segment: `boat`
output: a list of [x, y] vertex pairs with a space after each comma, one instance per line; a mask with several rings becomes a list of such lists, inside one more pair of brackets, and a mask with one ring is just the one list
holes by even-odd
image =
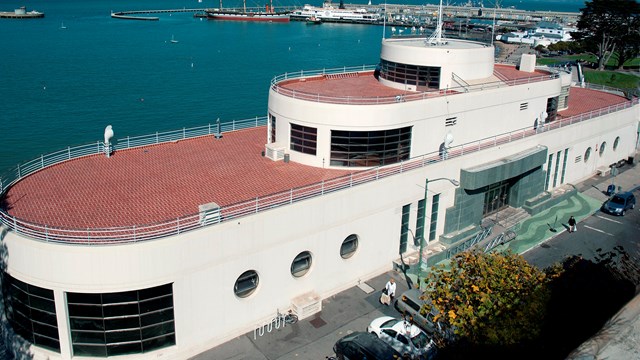
[[314, 16], [310, 16], [306, 21], [307, 24], [310, 25], [315, 25], [322, 24], [322, 20]]
[[178, 40], [175, 40], [174, 35], [172, 35], [172, 37], [170, 41], [172, 43], [178, 43]]
[[258, 22], [290, 22], [290, 16], [288, 11], [280, 12], [275, 11], [271, 1], [266, 7], [264, 11], [260, 10], [255, 11], [247, 10], [246, 4], [246, 0], [243, 0], [243, 5], [242, 9], [227, 9], [223, 8], [222, 0], [220, 0], [220, 8], [206, 9], [205, 10], [208, 19], [215, 20], [247, 21]]
[[333, 6], [331, 0], [325, 0], [322, 7], [315, 7], [307, 4], [303, 6], [303, 8], [292, 12], [290, 16], [292, 20], [305, 21], [313, 17], [323, 22], [361, 23], [366, 24], [375, 24], [379, 23], [384, 19], [377, 13], [371, 12], [364, 8], [346, 9], [342, 3], [338, 8]]
[[67, 29], [67, 28], [62, 21], [61, 24], [60, 29]]
[[637, 96], [626, 97], [610, 89], [584, 87], [565, 69], [536, 66], [535, 54], [524, 54], [518, 65], [495, 62], [493, 44], [442, 37], [441, 20], [431, 37], [382, 37], [380, 55], [371, 65], [288, 72], [272, 77], [264, 117], [226, 123], [223, 137], [220, 123], [120, 139], [115, 150], [111, 125], [93, 143], [46, 154], [2, 174], [0, 185], [0, 218], [4, 256], [2, 260], [5, 335], [17, 355], [68, 360], [80, 357], [130, 359], [186, 359], [236, 338], [266, 336], [272, 331], [295, 331], [299, 328], [282, 327], [279, 315], [290, 310], [302, 320], [317, 318], [324, 300], [393, 269], [407, 270], [408, 278], [423, 280], [423, 258], [437, 264], [474, 245], [505, 222], [497, 213], [505, 208], [517, 222], [550, 209], [592, 212], [573, 185], [599, 174], [604, 177], [619, 161], [637, 163], [637, 133], [640, 123], [640, 103]]

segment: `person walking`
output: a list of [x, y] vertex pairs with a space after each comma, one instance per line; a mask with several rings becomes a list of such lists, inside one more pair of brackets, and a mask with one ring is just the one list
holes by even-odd
[[396, 290], [396, 286], [395, 282], [393, 278], [392, 278], [386, 283], [385, 288], [387, 294], [390, 298], [390, 302], [394, 300]]
[[568, 221], [569, 229], [569, 233], [571, 233], [577, 231], [576, 221], [574, 217], [572, 216], [571, 215]]

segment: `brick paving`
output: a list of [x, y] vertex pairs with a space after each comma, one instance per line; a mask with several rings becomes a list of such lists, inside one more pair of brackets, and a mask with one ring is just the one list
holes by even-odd
[[155, 223], [197, 213], [199, 205], [213, 202], [223, 206], [349, 174], [350, 171], [331, 170], [306, 166], [294, 163], [275, 162], [261, 155], [266, 140], [266, 127], [258, 127], [224, 134], [223, 139], [215, 140], [211, 136], [120, 151], [108, 159], [103, 155], [95, 155], [64, 162], [42, 170], [26, 177], [14, 185], [7, 193], [5, 204], [9, 214], [25, 221], [56, 227], [81, 229], [129, 226]]

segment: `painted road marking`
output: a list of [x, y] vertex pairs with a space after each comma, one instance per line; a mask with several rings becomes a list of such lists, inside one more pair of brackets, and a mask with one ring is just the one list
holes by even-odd
[[589, 225], [584, 225], [583, 227], [593, 230], [597, 232], [599, 232], [603, 234], [604, 234], [614, 237], [614, 235], [606, 232], [602, 230], [588, 226]]
[[622, 222], [608, 218], [609, 217], [597, 216], [598, 218], [606, 220], [612, 222], [619, 224], [622, 224]]

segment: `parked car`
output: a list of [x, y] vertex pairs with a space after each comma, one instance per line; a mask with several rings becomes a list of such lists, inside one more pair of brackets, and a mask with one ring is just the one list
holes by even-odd
[[402, 359], [402, 355], [389, 345], [379, 338], [374, 334], [367, 332], [354, 332], [338, 340], [335, 344], [333, 349], [338, 360], [387, 360]]
[[374, 334], [391, 346], [402, 355], [411, 359], [431, 359], [435, 358], [437, 352], [437, 348], [433, 340], [427, 336], [425, 332], [418, 327], [405, 320], [386, 316], [373, 320], [366, 330]]
[[614, 215], [618, 215], [623, 216], [627, 210], [634, 209], [636, 202], [635, 196], [630, 192], [622, 192], [614, 195], [608, 200], [604, 203], [602, 207], [602, 211]]
[[432, 335], [436, 330], [440, 330], [440, 324], [433, 321], [434, 316], [438, 313], [434, 309], [430, 312], [424, 315], [420, 313], [420, 310], [425, 301], [421, 299], [422, 292], [418, 289], [410, 289], [397, 298], [393, 306], [406, 318], [411, 318], [414, 323], [429, 335]]

